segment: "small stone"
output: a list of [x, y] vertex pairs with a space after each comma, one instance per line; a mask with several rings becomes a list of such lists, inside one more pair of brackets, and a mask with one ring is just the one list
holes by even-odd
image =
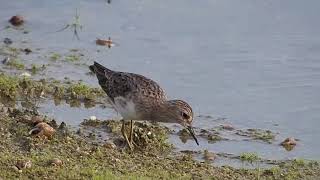
[[13, 41], [9, 38], [4, 38], [4, 42], [3, 40], [4, 44], [9, 45], [13, 43]]
[[79, 135], [83, 135], [83, 130], [80, 128], [75, 132]]
[[5, 65], [10, 61], [10, 57], [6, 57], [2, 60], [2, 64], [6, 64]]
[[214, 161], [216, 157], [216, 154], [212, 152], [207, 151], [209, 150], [204, 150], [204, 154], [203, 159], [207, 160], [208, 161]]
[[116, 147], [116, 145], [112, 142], [107, 142], [102, 146], [109, 149], [115, 149]]
[[282, 145], [287, 151], [291, 151], [297, 144], [297, 140], [295, 138], [291, 137], [288, 138], [286, 138], [283, 142], [282, 141], [280, 145]]
[[13, 26], [19, 26], [23, 24], [24, 23], [24, 19], [23, 16], [19, 15], [14, 15], [16, 16], [12, 16], [9, 21]]
[[96, 116], [90, 116], [90, 120], [94, 121], [97, 120]]
[[55, 159], [50, 160], [50, 164], [53, 166], [62, 166], [63, 165], [63, 161], [57, 158], [53, 158]]
[[231, 131], [235, 129], [232, 125], [228, 124], [226, 124], [222, 125], [222, 127], [223, 129]]
[[59, 124], [59, 129], [62, 129], [60, 130], [65, 129], [67, 128], [67, 126], [65, 122], [61, 122], [60, 126]]
[[280, 144], [284, 146], [285, 145], [291, 145], [295, 146], [297, 143], [296, 139], [292, 137], [288, 137], [290, 138], [287, 138]]
[[37, 124], [43, 121], [43, 118], [40, 116], [33, 116], [31, 119], [31, 121], [33, 124]]
[[29, 133], [29, 134], [38, 136], [39, 137], [44, 137], [51, 138], [55, 132], [55, 129], [51, 127], [51, 126], [44, 122], [41, 122], [37, 124]]
[[11, 166], [12, 170], [19, 172], [19, 168], [16, 166], [12, 166], [12, 168]]
[[16, 167], [20, 170], [30, 168], [32, 167], [32, 162], [29, 160], [18, 160], [16, 164]]
[[27, 54], [27, 55], [31, 53], [33, 51], [31, 49], [27, 48], [26, 48], [22, 51], [26, 52], [24, 53]]
[[22, 73], [20, 76], [27, 77], [31, 77], [31, 74], [27, 72]]

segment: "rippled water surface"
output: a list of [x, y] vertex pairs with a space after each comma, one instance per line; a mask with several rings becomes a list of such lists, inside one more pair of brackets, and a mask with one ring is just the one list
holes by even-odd
[[[128, 1], [114, 0], [110, 5], [102, 0], [89, 1], [85, 0], [77, 1], [72, 0], [54, 1], [10, 1], [0, 0], [0, 27], [6, 27], [8, 17], [19, 13], [26, 17], [25, 29], [30, 33], [24, 34], [15, 30], [0, 30], [0, 38], [10, 37], [14, 42], [27, 41], [32, 48], [42, 48], [42, 53], [58, 52], [63, 53], [75, 48], [80, 49], [86, 56], [84, 63], [88, 65], [97, 60], [111, 69], [142, 74], [160, 83], [170, 97], [184, 99], [192, 105], [195, 113], [194, 127], [208, 129], [224, 124], [231, 124], [237, 129], [260, 128], [277, 132], [276, 141], [271, 144], [240, 140], [222, 141], [210, 145], [205, 139], [200, 139], [201, 146], [197, 146], [193, 141], [182, 143], [176, 135], [169, 139], [181, 150], [202, 150], [207, 149], [214, 152], [225, 152], [235, 154], [243, 152], [256, 152], [264, 158], [277, 159], [299, 158], [320, 159], [320, 92], [320, 10], [320, 0], [303, 1], [297, 0], [267, 1], [241, 0], [243, 1], [228, 0], [221, 1], [215, 0], [191, 1], [192, 0], [162, 1], [134, 0]], [[49, 115], [73, 125], [77, 126], [83, 118], [94, 115], [102, 119], [118, 117], [114, 110], [97, 108], [71, 108], [67, 105], [55, 106], [50, 101], [41, 105], [41, 110]], [[57, 64], [46, 69], [46, 76], [62, 79], [66, 76], [75, 80], [80, 79], [94, 86], [98, 86], [95, 78], [84, 74], [89, 71], [86, 66]], [[71, 23], [75, 12], [77, 8], [83, 28], [79, 33], [80, 41], [74, 38], [70, 29], [60, 32], [54, 32]], [[290, 135], [300, 140], [294, 150], [288, 152], [277, 144]], [[94, 42], [97, 37], [104, 38], [111, 36], [118, 43], [114, 48], [97, 47]], [[26, 64], [46, 62], [41, 54], [26, 56]], [[173, 128], [178, 129], [180, 127], [169, 125]], [[209, 115], [213, 118], [203, 118]]]

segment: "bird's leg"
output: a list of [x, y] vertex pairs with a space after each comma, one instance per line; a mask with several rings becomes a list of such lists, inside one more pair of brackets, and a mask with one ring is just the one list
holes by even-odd
[[133, 149], [132, 146], [132, 145], [129, 141], [129, 140], [125, 131], [125, 120], [123, 119], [121, 131], [123, 136], [125, 139], [128, 145], [131, 150]]
[[130, 120], [130, 134], [129, 139], [131, 144], [133, 144], [133, 122], [134, 124], [133, 120]]

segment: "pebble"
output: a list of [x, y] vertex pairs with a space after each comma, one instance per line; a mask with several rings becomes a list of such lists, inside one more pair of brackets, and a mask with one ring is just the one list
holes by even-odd
[[96, 116], [90, 116], [90, 120], [94, 121], [97, 120]]
[[291, 137], [287, 138], [280, 144], [283, 146], [293, 146], [297, 145], [297, 142], [295, 138]]
[[50, 138], [51, 138], [54, 133], [55, 133], [55, 129], [51, 127], [51, 126], [44, 122], [42, 122], [38, 123], [30, 132], [29, 130], [29, 134], [35, 135], [39, 137], [43, 137], [44, 136]]
[[216, 154], [212, 152], [207, 151], [209, 150], [204, 150], [204, 154], [203, 158], [206, 160], [210, 161], [214, 161], [216, 157]]
[[30, 168], [32, 167], [32, 162], [29, 160], [18, 160], [16, 164], [16, 167], [20, 170]]
[[4, 44], [9, 45], [13, 43], [13, 41], [9, 38], [4, 38], [4, 42], [3, 40]]
[[24, 23], [24, 19], [23, 16], [19, 15], [14, 15], [16, 16], [12, 16], [9, 21], [13, 26], [19, 26], [23, 24]]
[[62, 166], [63, 165], [63, 161], [57, 158], [53, 158], [55, 159], [50, 160], [50, 164], [53, 166]]
[[222, 124], [222, 128], [226, 130], [229, 130], [230, 131], [235, 129], [232, 125], [228, 124], [224, 124], [223, 126]]
[[27, 77], [31, 77], [31, 74], [27, 72], [22, 73], [20, 76]]

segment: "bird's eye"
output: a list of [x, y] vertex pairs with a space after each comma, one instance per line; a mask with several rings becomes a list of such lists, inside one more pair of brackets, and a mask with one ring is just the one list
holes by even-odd
[[183, 112], [182, 115], [184, 119], [189, 119], [189, 115], [187, 115], [187, 114]]

